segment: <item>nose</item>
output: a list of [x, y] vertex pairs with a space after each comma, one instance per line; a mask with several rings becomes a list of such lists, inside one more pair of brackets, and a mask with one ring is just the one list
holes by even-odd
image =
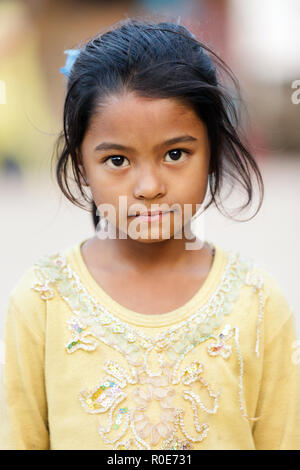
[[134, 197], [138, 199], [147, 199], [152, 200], [158, 197], [163, 196], [166, 192], [166, 185], [164, 181], [160, 170], [152, 166], [154, 165], [147, 165], [142, 168], [138, 171], [136, 175], [136, 179], [134, 187]]

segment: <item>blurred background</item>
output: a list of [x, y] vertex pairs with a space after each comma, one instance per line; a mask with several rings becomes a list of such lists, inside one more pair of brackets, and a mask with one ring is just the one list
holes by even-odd
[[[0, 212], [1, 216], [0, 275], [0, 342], [3, 336], [6, 303], [10, 291], [23, 273], [40, 255], [62, 249], [94, 234], [91, 214], [72, 205], [61, 195], [49, 166], [54, 144], [61, 129], [66, 78], [58, 72], [65, 62], [64, 50], [74, 48], [106, 26], [132, 15], [163, 15], [188, 27], [198, 37], [210, 45], [230, 66], [239, 80], [244, 100], [248, 109], [246, 124], [247, 137], [255, 149], [255, 155], [265, 181], [265, 198], [261, 210], [253, 220], [241, 223], [226, 218], [213, 208], [208, 210], [205, 219], [206, 238], [225, 248], [239, 251], [267, 270], [277, 279], [295, 314], [298, 337], [300, 340], [300, 298], [299, 281], [300, 251], [298, 247], [300, 231], [299, 209], [300, 197], [300, 102], [300, 95], [295, 87], [300, 79], [300, 2], [296, 0], [146, 0], [125, 1], [50, 0], [0, 0]], [[244, 214], [244, 218], [251, 217], [251, 211]]]

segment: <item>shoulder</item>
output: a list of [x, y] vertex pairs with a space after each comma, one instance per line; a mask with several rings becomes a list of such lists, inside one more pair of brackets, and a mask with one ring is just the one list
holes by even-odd
[[51, 300], [55, 297], [55, 287], [54, 283], [55, 275], [53, 271], [53, 266], [55, 266], [55, 262], [63, 253], [67, 253], [68, 248], [63, 250], [42, 255], [37, 257], [27, 269], [22, 274], [13, 286], [8, 295], [7, 306], [7, 317], [16, 322], [20, 322], [29, 326], [35, 325], [38, 329], [43, 329], [46, 320], [47, 306], [47, 301]]
[[37, 275], [34, 263], [31, 264], [23, 273], [15, 283], [9, 293], [8, 302], [13, 305], [20, 308], [33, 307], [37, 304], [42, 304], [42, 302], [39, 302], [39, 295], [33, 291], [32, 287], [37, 283], [39, 279]]
[[278, 322], [283, 323], [293, 314], [289, 303], [285, 293], [284, 294], [283, 288], [278, 279], [275, 275], [266, 268], [258, 264], [254, 264], [252, 271], [253, 275], [260, 280], [261, 286], [263, 290], [264, 298], [264, 304], [265, 312], [269, 312], [273, 315], [273, 320]]
[[280, 331], [287, 323], [294, 324], [295, 316], [291, 306], [282, 286], [277, 278], [269, 271], [264, 268], [257, 266], [256, 270], [263, 279], [264, 301], [264, 313], [266, 328], [268, 329], [267, 338], [269, 343]]
[[267, 341], [277, 334], [284, 325], [290, 320], [293, 322], [294, 318], [294, 314], [288, 300], [278, 279], [266, 266], [249, 256], [245, 256], [238, 252], [233, 252], [240, 265], [244, 266], [244, 272], [246, 272], [244, 279], [244, 284], [252, 289], [253, 295], [257, 297], [257, 305], [262, 308], [267, 338]]
[[26, 329], [36, 336], [43, 337], [45, 331], [47, 319], [47, 313], [50, 312], [49, 301], [54, 309], [58, 308], [58, 302], [62, 302], [62, 297], [57, 294], [57, 281], [63, 275], [63, 279], [69, 278], [68, 265], [68, 261], [71, 260], [79, 246], [79, 242], [57, 250], [39, 255], [23, 273], [15, 283], [9, 292], [6, 304], [5, 322], [16, 328]]
[[246, 286], [252, 286], [254, 290], [262, 289], [264, 294], [264, 301], [270, 305], [278, 302], [287, 304], [287, 301], [282, 288], [276, 276], [261, 262], [259, 262], [251, 256], [236, 250], [229, 250], [217, 247], [226, 254], [226, 260], [231, 260], [234, 264], [234, 269], [240, 270], [246, 274], [244, 277]]
[[23, 274], [9, 293], [9, 300], [16, 305], [22, 305], [39, 308], [46, 305], [48, 300], [59, 297], [56, 294], [57, 281], [69, 280], [71, 277], [71, 266], [76, 265], [77, 254], [80, 249], [81, 241], [76, 243], [66, 246], [58, 250], [42, 254], [35, 259], [32, 264]]
[[46, 307], [44, 301], [41, 300], [37, 292], [34, 292], [32, 288], [38, 281], [35, 271], [34, 265], [33, 264], [27, 268], [15, 283], [9, 293], [6, 308], [5, 319], [6, 327], [16, 332], [19, 331], [25, 331], [29, 332], [42, 339], [45, 328], [46, 316]]

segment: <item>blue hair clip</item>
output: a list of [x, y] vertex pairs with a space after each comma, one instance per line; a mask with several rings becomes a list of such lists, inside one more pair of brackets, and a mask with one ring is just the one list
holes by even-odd
[[59, 71], [59, 72], [63, 74], [69, 78], [70, 71], [76, 60], [81, 51], [78, 49], [73, 49], [69, 50], [65, 50], [64, 53], [65, 54], [67, 55], [66, 61], [64, 67], [60, 68]]

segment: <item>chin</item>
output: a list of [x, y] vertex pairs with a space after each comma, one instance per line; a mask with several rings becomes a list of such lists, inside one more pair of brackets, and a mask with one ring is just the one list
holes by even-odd
[[169, 240], [173, 237], [169, 236], [171, 237], [167, 237], [163, 238], [162, 236], [158, 238], [145, 238], [139, 237], [141, 238], [133, 239], [133, 240], [140, 243], [148, 244], [152, 244]]
[[127, 233], [127, 236], [133, 240], [137, 241], [141, 243], [155, 243], [169, 240], [173, 238], [174, 236], [174, 229], [173, 231], [171, 226], [169, 229], [161, 227], [157, 227], [150, 229], [143, 229], [138, 232], [131, 233], [130, 229]]

